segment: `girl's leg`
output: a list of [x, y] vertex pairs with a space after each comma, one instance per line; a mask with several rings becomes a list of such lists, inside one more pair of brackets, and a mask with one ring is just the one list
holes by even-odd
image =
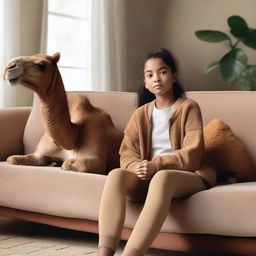
[[178, 197], [184, 197], [205, 189], [206, 189], [206, 186], [196, 173], [177, 170], [161, 170], [154, 175], [150, 183], [146, 200], [144, 206], [126, 246], [122, 256], [142, 256], [146, 251], [153, 241], [157, 234], [160, 230], [165, 220], [170, 209], [172, 199]]
[[101, 200], [99, 215], [99, 248], [98, 255], [105, 256], [113, 255], [118, 246], [125, 218], [126, 204], [126, 199], [128, 193], [132, 200], [136, 200], [145, 199], [146, 193], [147, 193], [148, 183], [139, 179], [135, 174], [129, 171], [120, 169], [115, 169], [109, 173], [104, 188]]

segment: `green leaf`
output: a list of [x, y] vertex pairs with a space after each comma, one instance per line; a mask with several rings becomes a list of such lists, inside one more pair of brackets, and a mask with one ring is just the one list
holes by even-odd
[[213, 62], [204, 66], [203, 72], [207, 74], [208, 73], [218, 67], [219, 67], [220, 63], [220, 61], [217, 61]]
[[230, 83], [236, 80], [240, 75], [246, 68], [248, 60], [247, 56], [246, 55], [242, 49], [236, 48], [234, 49], [233, 49], [225, 55], [224, 55], [220, 61], [220, 71], [223, 78], [225, 82]]
[[210, 42], [219, 42], [227, 40], [230, 40], [230, 37], [226, 34], [220, 31], [208, 30], [199, 30], [195, 32], [195, 34], [200, 40]]
[[243, 38], [241, 38], [241, 41], [247, 46], [251, 48], [256, 50], [256, 31], [255, 29], [251, 29], [249, 33]]
[[256, 65], [248, 65], [246, 69], [242, 73], [239, 79], [239, 82], [243, 85], [249, 90], [256, 90]]
[[239, 38], [244, 37], [249, 33], [249, 28], [246, 22], [242, 17], [238, 16], [232, 16], [228, 18], [228, 24], [231, 30], [230, 31], [234, 36]]

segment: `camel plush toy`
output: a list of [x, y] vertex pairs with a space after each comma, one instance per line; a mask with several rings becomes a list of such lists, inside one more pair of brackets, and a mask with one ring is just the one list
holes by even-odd
[[57, 53], [52, 56], [41, 54], [37, 54], [32, 56], [18, 57], [11, 60], [5, 70], [4, 78], [8, 80], [11, 85], [19, 84], [32, 90], [38, 95], [41, 106], [41, 112], [46, 132], [41, 139], [34, 153], [26, 155], [16, 155], [8, 157], [7, 161], [13, 164], [42, 166], [43, 165], [50, 165], [54, 162], [60, 164], [62, 169], [83, 172], [90, 172], [102, 174], [109, 170], [119, 166], [119, 156], [118, 152], [121, 141], [123, 137], [123, 133], [115, 128], [109, 115], [103, 110], [92, 105], [87, 98], [83, 96], [79, 96], [74, 103], [69, 104], [63, 84], [57, 65], [61, 54]]

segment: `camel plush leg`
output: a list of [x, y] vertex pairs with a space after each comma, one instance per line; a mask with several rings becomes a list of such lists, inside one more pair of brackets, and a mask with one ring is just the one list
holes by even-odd
[[84, 159], [76, 158], [70, 159], [66, 161], [63, 163], [61, 168], [64, 170], [78, 171], [81, 172], [99, 173], [105, 173], [105, 168], [104, 161], [99, 161], [101, 160], [97, 157], [92, 157], [88, 158], [82, 158]]
[[44, 166], [48, 165], [54, 161], [51, 157], [45, 156], [40, 156], [33, 154], [29, 154], [27, 155], [14, 155], [7, 158], [7, 162], [8, 162], [12, 163], [10, 164], [21, 165], [38, 166]]

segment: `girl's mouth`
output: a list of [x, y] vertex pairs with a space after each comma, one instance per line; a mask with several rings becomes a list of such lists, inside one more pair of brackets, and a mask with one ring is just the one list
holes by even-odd
[[159, 84], [160, 85], [154, 85], [153, 88], [155, 89], [159, 89], [163, 86]]

